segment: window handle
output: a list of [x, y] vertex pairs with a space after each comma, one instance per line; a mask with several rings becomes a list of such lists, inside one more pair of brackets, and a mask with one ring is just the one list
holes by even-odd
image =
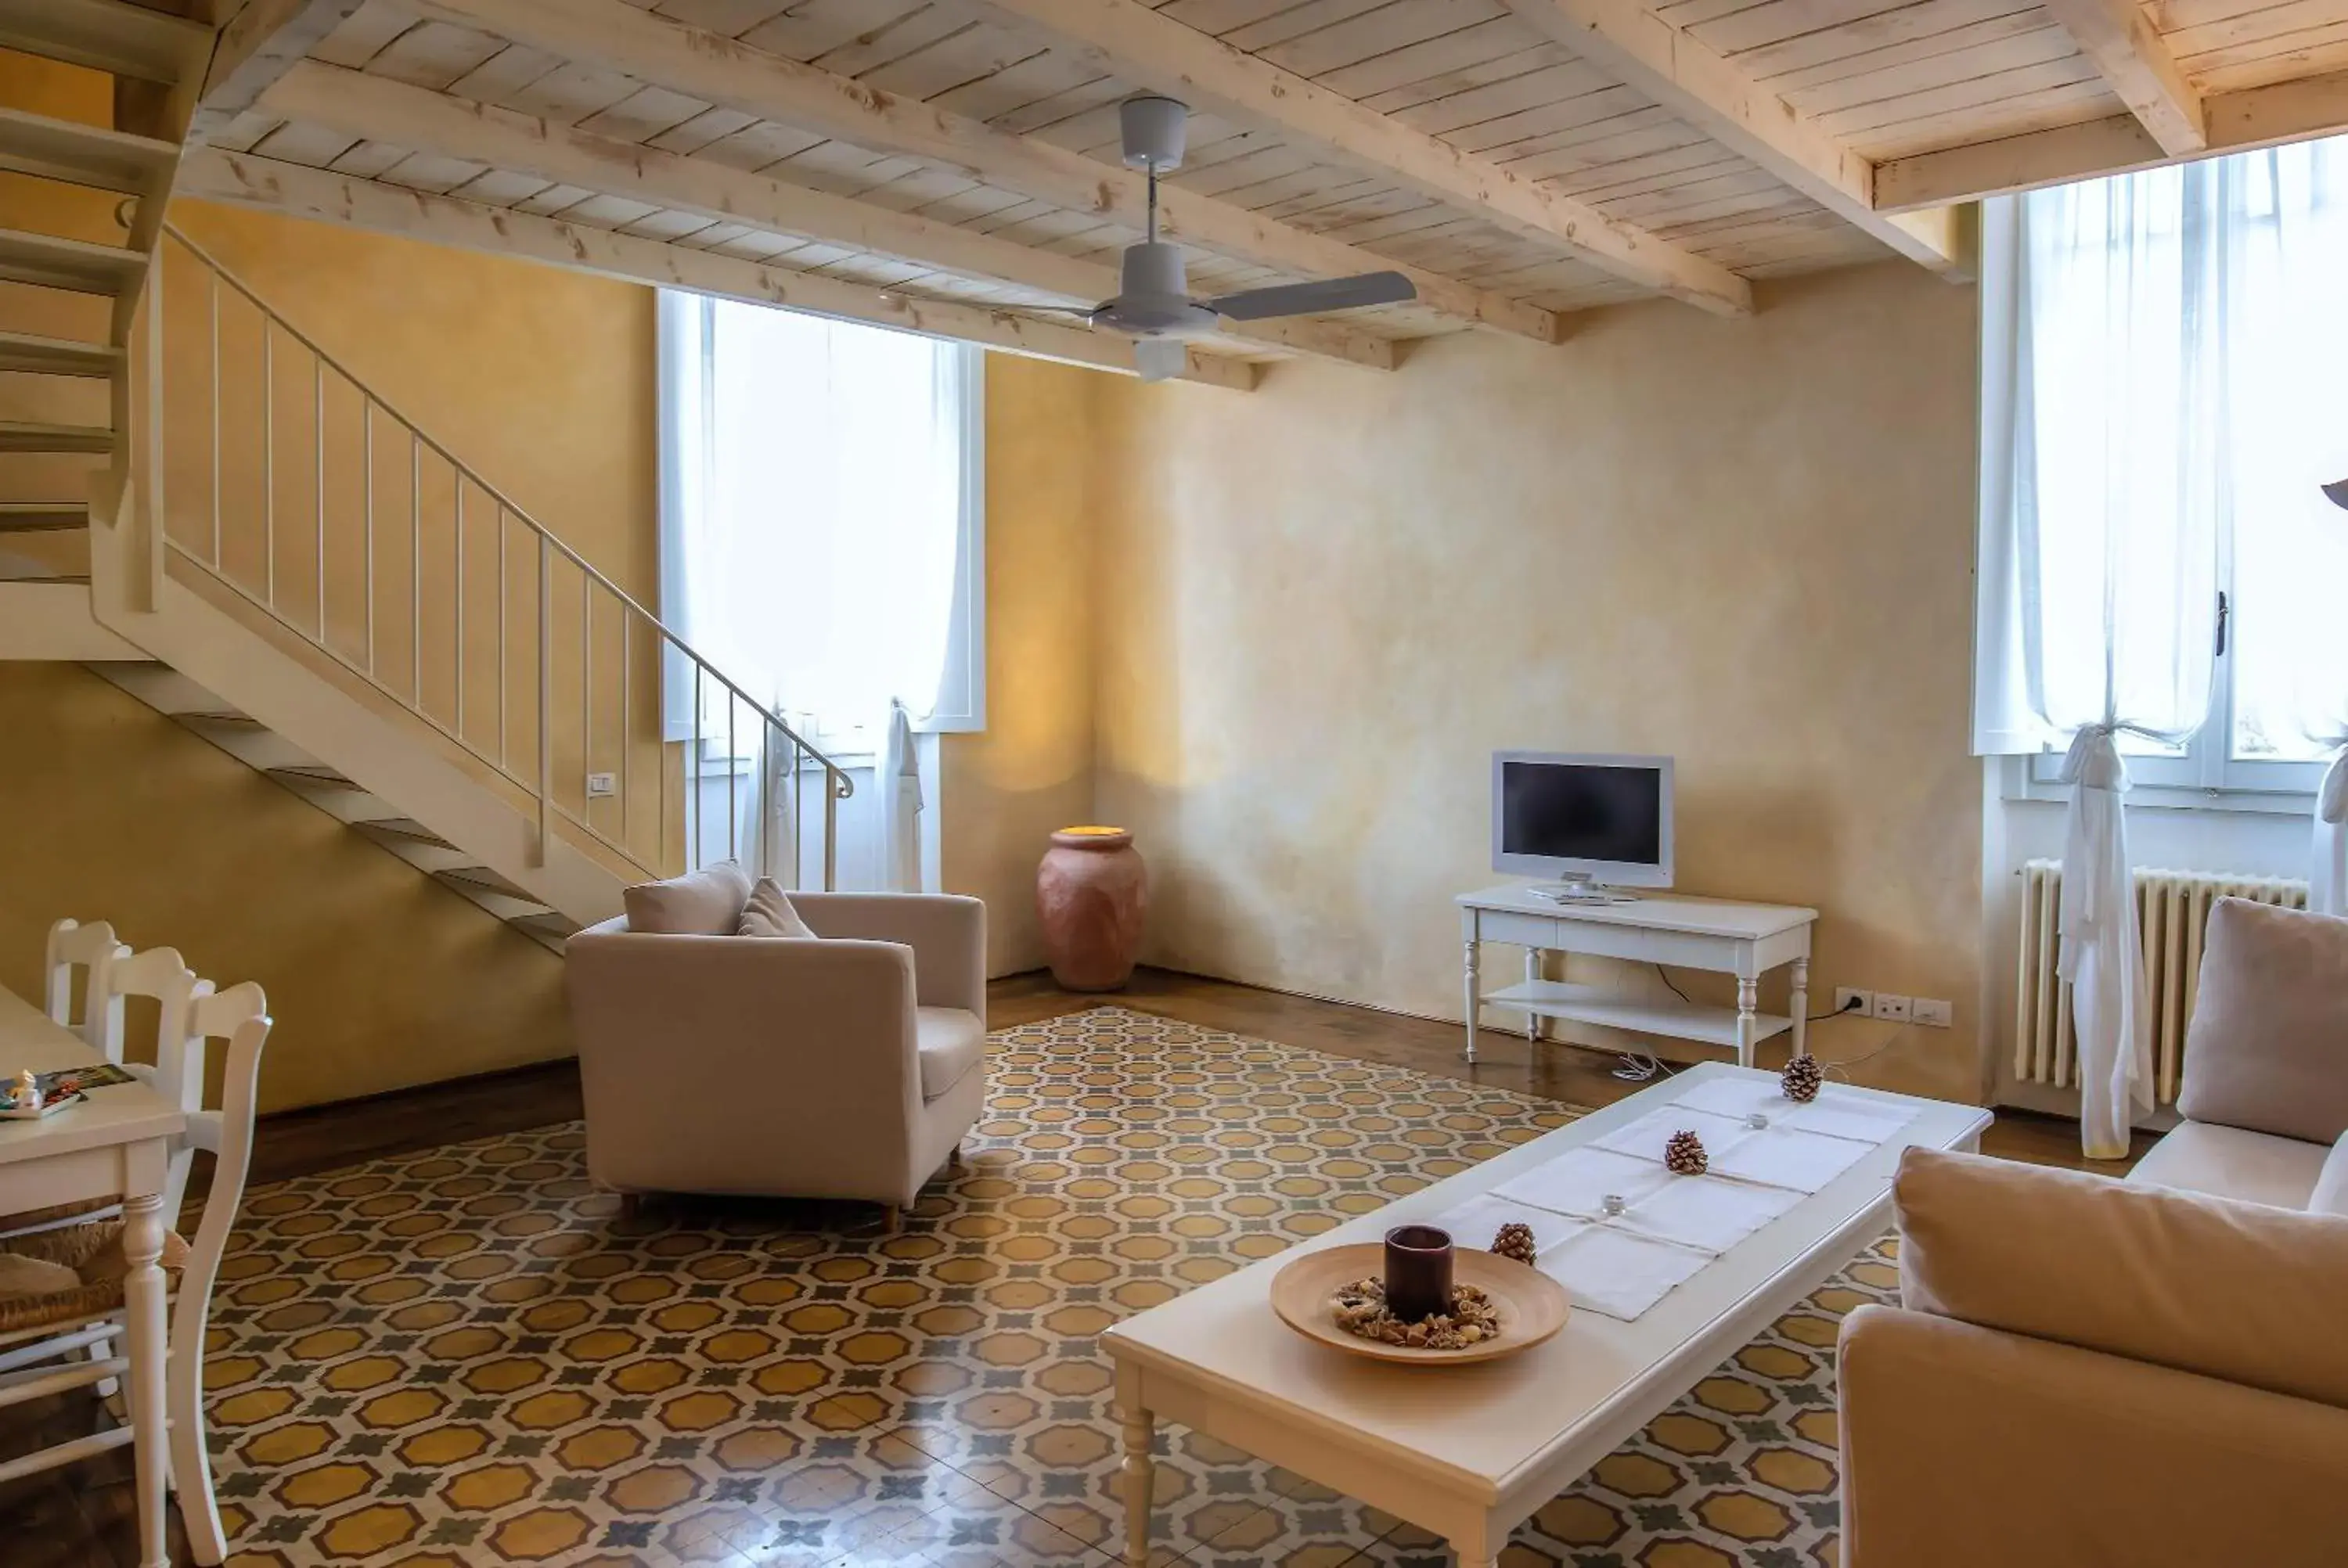
[[2221, 658], [2228, 652], [2230, 608], [2228, 594], [2221, 589], [2218, 595], [2214, 656]]

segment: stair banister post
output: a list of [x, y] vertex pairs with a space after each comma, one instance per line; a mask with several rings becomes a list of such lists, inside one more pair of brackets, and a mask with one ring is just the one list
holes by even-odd
[[[118, 521], [130, 523], [137, 544], [135, 609], [150, 613], [160, 610], [166, 568], [166, 516], [164, 508], [164, 376], [163, 255], [159, 244], [149, 271], [144, 293], [143, 381], [134, 422], [135, 436], [128, 431], [117, 439], [125, 445], [124, 467], [127, 473], [131, 459], [128, 446], [135, 438], [144, 471], [135, 489], [138, 508], [135, 518], [118, 517]], [[118, 374], [129, 380], [128, 369]]]
[[541, 531], [536, 534], [539, 586], [537, 610], [538, 702], [537, 725], [538, 750], [537, 831], [531, 864], [543, 866], [549, 855], [549, 804], [552, 769], [552, 741], [551, 724], [552, 706], [551, 643], [550, 610], [552, 573], [547, 535]]

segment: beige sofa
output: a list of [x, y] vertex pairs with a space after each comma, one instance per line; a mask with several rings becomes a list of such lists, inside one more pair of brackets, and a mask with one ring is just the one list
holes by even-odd
[[2184, 1118], [2124, 1180], [1910, 1150], [1894, 1188], [1901, 1235], [1902, 1307], [1862, 1307], [1846, 1320], [1839, 1347], [1845, 1568], [2281, 1568], [2348, 1563], [2348, 922], [2226, 899], [2212, 912], [2178, 1107]]
[[984, 1100], [985, 938], [983, 906], [974, 898], [913, 895], [793, 893], [789, 903], [821, 940], [633, 932], [623, 916], [582, 931], [568, 942], [566, 980], [584, 1089], [589, 1173], [598, 1184], [628, 1194], [667, 1192], [853, 1199], [901, 1209], [946, 1164], [981, 1113]]

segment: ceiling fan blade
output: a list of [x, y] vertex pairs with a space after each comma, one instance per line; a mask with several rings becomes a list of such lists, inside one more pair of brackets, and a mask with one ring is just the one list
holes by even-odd
[[1208, 307], [1232, 320], [1246, 321], [1300, 314], [1313, 314], [1369, 306], [1406, 302], [1416, 298], [1415, 287], [1405, 274], [1389, 271], [1338, 279], [1245, 291], [1205, 301]]
[[1140, 381], [1154, 382], [1179, 376], [1188, 368], [1188, 348], [1180, 339], [1169, 337], [1138, 338], [1134, 344], [1135, 361]]

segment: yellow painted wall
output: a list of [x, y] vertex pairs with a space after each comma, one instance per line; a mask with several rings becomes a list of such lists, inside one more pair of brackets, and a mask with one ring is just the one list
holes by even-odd
[[0, 728], [9, 756], [0, 782], [0, 986], [38, 999], [45, 933], [56, 917], [108, 918], [134, 948], [176, 946], [197, 972], [223, 985], [252, 979], [265, 987], [277, 1024], [263, 1061], [263, 1110], [336, 1100], [570, 1054], [557, 958], [241, 763], [77, 665], [0, 661]]
[[987, 360], [987, 728], [983, 734], [945, 736], [942, 743], [943, 886], [983, 897], [989, 907], [990, 972], [1003, 974], [1037, 968], [1044, 962], [1034, 904], [1034, 875], [1050, 831], [1090, 814], [1094, 797], [1093, 539], [1094, 413], [1099, 373], [995, 354]]
[[[1860, 1071], [1869, 1079], [1972, 1096], [1979, 968], [1979, 771], [1966, 750], [1973, 442], [1973, 292], [1894, 263], [1765, 288], [1756, 317], [1728, 323], [1664, 302], [1596, 313], [1555, 349], [1475, 334], [1423, 344], [1393, 376], [1293, 363], [1244, 398], [1180, 384], [1132, 388], [1103, 379], [1098, 641], [1099, 811], [1133, 827], [1156, 875], [1148, 958], [1176, 968], [1445, 1018], [1460, 1016], [1457, 893], [1488, 884], [1488, 753], [1504, 746], [1676, 755], [1680, 888], [1819, 907], [1815, 1011], [1838, 982], [1954, 1000], [1959, 1028], [1912, 1032]], [[1886, 1040], [1891, 1025], [1838, 1020], [1813, 1033], [1821, 1055], [1853, 1058]], [[1653, 989], [1653, 970], [1617, 979]]]

